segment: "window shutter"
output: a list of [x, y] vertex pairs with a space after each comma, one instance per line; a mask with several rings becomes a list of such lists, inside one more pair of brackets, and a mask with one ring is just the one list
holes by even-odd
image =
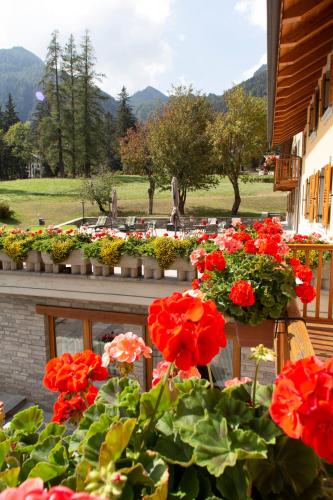
[[304, 208], [304, 214], [303, 212], [304, 218], [308, 219], [309, 217], [310, 191], [310, 183], [309, 179], [306, 180], [305, 189]]
[[313, 222], [314, 218], [314, 199], [315, 187], [316, 177], [317, 176], [313, 175], [311, 176], [310, 177], [310, 181], [309, 192], [310, 190], [309, 197], [309, 222]]
[[318, 222], [319, 218], [319, 202], [320, 182], [320, 176], [321, 174], [319, 170], [315, 175], [314, 188], [314, 211], [313, 215], [314, 221]]
[[329, 67], [330, 65], [329, 74], [329, 105], [333, 105], [333, 52], [332, 52], [329, 57]]
[[332, 168], [330, 165], [326, 165], [324, 169], [324, 180], [323, 199], [322, 222], [323, 226], [326, 227], [329, 225], [330, 221], [331, 194], [332, 172]]
[[302, 139], [302, 157], [304, 157], [306, 153], [306, 148], [307, 132], [307, 126], [306, 126], [303, 132]]
[[326, 66], [323, 70], [322, 75], [319, 81], [319, 117], [320, 117], [324, 114], [325, 110], [325, 91], [326, 71]]
[[309, 136], [310, 134], [310, 129], [311, 113], [311, 106], [310, 103], [307, 109], [307, 116], [306, 131], [306, 135]]

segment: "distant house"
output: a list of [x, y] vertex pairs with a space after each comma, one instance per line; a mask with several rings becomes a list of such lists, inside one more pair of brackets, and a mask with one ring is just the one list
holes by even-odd
[[42, 158], [38, 155], [33, 155], [33, 159], [29, 164], [27, 168], [28, 172], [28, 178], [39, 178], [43, 176], [44, 170]]
[[302, 233], [318, 232], [326, 236], [333, 236], [332, 193], [333, 139], [333, 0], [310, 1], [298, 0], [267, 0], [268, 30], [268, 122], [269, 140], [273, 146], [280, 146], [281, 153], [276, 162], [274, 189], [288, 193], [288, 219], [292, 229]]

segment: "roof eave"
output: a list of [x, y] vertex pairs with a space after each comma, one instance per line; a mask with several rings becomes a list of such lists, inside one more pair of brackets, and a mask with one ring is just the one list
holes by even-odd
[[268, 107], [268, 113], [267, 134], [269, 143], [272, 144], [273, 132], [275, 97], [277, 72], [278, 52], [280, 29], [281, 0], [267, 0], [267, 79]]

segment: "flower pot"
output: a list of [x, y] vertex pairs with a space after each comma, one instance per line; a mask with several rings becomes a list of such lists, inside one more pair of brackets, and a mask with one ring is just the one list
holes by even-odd
[[153, 257], [149, 257], [145, 256], [143, 257], [144, 275], [144, 279], [162, 279], [164, 276], [164, 270], [161, 269], [158, 264], [155, 258]]
[[5, 270], [9, 270], [13, 271], [14, 270], [18, 270], [23, 268], [23, 264], [21, 263], [17, 263], [10, 258], [7, 254], [1, 251], [0, 252], [0, 260], [2, 264], [2, 269]]
[[247, 324], [240, 323], [232, 318], [226, 318], [225, 330], [226, 334], [237, 339], [240, 347], [254, 347], [262, 343], [266, 347], [273, 348], [274, 344], [275, 321], [271, 319], [264, 320], [259, 324], [254, 326]]
[[62, 271], [65, 266], [62, 264], [55, 264], [52, 259], [51, 255], [46, 252], [41, 252], [41, 258], [44, 265], [45, 271], [47, 273], [54, 273], [56, 274]]
[[122, 255], [118, 265], [121, 269], [121, 276], [124, 277], [139, 278], [142, 274], [141, 259], [137, 257], [135, 257], [128, 255]]
[[58, 273], [62, 271], [66, 266], [70, 266], [71, 274], [79, 274], [84, 275], [90, 272], [90, 268], [91, 268], [89, 259], [85, 257], [81, 249], [74, 249], [70, 254], [65, 260], [58, 264], [53, 263], [52, 257], [48, 254], [42, 251], [42, 259], [45, 265], [45, 272], [49, 272]]
[[100, 263], [96, 258], [90, 258], [90, 262], [92, 266], [92, 271], [94, 276], [106, 276], [113, 275], [114, 273], [114, 267]]
[[26, 271], [31, 272], [41, 272], [43, 267], [43, 263], [41, 258], [41, 254], [39, 251], [35, 250], [30, 250], [25, 261], [25, 267]]
[[189, 260], [179, 257], [177, 257], [175, 261], [170, 265], [168, 269], [176, 270], [177, 274], [177, 279], [181, 281], [191, 281], [197, 277], [197, 274], [196, 269], [191, 263]]

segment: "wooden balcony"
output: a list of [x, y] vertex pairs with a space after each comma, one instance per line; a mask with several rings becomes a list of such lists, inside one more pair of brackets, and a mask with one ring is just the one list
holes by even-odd
[[301, 158], [298, 156], [280, 156], [276, 161], [274, 176], [274, 191], [291, 191], [297, 187], [301, 171]]

